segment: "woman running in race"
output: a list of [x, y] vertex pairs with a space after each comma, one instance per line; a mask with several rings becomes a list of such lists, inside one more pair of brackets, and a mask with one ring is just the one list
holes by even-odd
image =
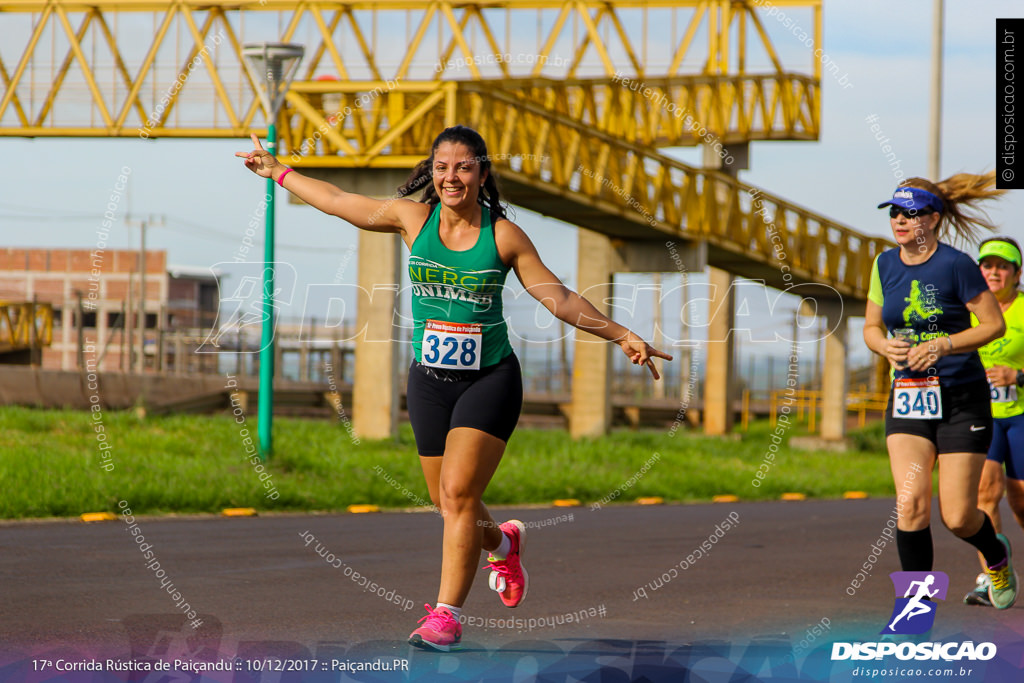
[[[283, 166], [252, 137], [255, 150], [237, 153], [251, 171], [274, 180], [305, 202], [362, 229], [400, 234], [410, 251], [409, 266], [412, 294], [414, 360], [408, 374], [407, 403], [421, 464], [431, 500], [441, 511], [444, 524], [440, 586], [436, 604], [408, 638], [411, 645], [445, 651], [461, 647], [461, 609], [473, 582], [482, 549], [489, 551], [490, 584], [507, 607], [517, 607], [528, 594], [529, 580], [521, 559], [525, 546], [525, 526], [516, 519], [497, 525], [481, 500], [516, 425], [522, 405], [521, 369], [509, 342], [501, 299], [507, 272], [513, 269], [524, 287], [558, 319], [617, 344], [634, 364], [647, 365], [656, 381], [660, 377], [652, 359], [672, 357], [652, 347], [634, 333], [603, 315], [588, 301], [566, 287], [543, 263], [526, 232], [506, 218], [484, 140], [475, 130], [462, 126], [447, 127], [432, 143], [430, 157], [418, 163], [396, 199], [384, 201], [344, 191], [327, 182], [312, 179]], [[421, 201], [403, 198], [422, 189]]]
[[[982, 275], [998, 301], [1006, 323], [1006, 334], [978, 350], [991, 388], [991, 403], [993, 418], [993, 437], [982, 472], [979, 490], [979, 506], [990, 518], [997, 532], [1001, 532], [1000, 501], [1005, 490], [1009, 504], [1018, 523], [1024, 528], [1024, 414], [1024, 341], [1024, 294], [1018, 290], [1021, 275], [1022, 255], [1018, 243], [1011, 238], [999, 236], [987, 239], [980, 244], [979, 262]], [[976, 587], [964, 597], [964, 603], [991, 606], [988, 595], [989, 577], [984, 571], [977, 576]], [[982, 569], [986, 561], [981, 557]]]
[[[932, 571], [933, 545], [930, 527], [933, 468], [938, 464], [938, 491], [942, 521], [952, 533], [978, 549], [985, 559], [990, 601], [999, 609], [1009, 608], [1015, 601], [1017, 583], [1007, 538], [997, 533], [988, 514], [978, 508], [978, 486], [992, 434], [989, 386], [977, 349], [1002, 335], [1005, 329], [999, 305], [972, 258], [941, 241], [952, 230], [954, 238], [976, 241], [980, 228], [994, 229], [984, 216], [973, 211], [979, 201], [1001, 194], [993, 188], [995, 175], [958, 174], [937, 184], [920, 178], [907, 179], [880, 208], [889, 207], [891, 228], [898, 247], [879, 254], [872, 269], [863, 338], [870, 351], [889, 359], [895, 370], [886, 416], [886, 442], [897, 495], [898, 501], [897, 546], [902, 571]], [[888, 337], [890, 330], [911, 329], [914, 342]], [[974, 313], [979, 323], [971, 328], [970, 313]]]

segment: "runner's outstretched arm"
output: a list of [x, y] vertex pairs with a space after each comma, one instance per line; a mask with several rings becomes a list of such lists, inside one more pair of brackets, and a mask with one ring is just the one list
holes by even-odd
[[568, 288], [543, 264], [535, 247], [523, 230], [510, 221], [504, 220], [498, 222], [495, 233], [500, 253], [511, 255], [511, 266], [515, 271], [520, 281], [530, 294], [542, 304], [558, 319], [580, 329], [617, 344], [635, 365], [647, 365], [655, 379], [659, 379], [660, 375], [652, 359], [657, 357], [672, 361], [672, 356], [654, 348], [633, 332], [604, 315], [586, 299]]
[[253, 150], [249, 152], [236, 152], [235, 156], [244, 158], [246, 167], [261, 177], [273, 179], [303, 201], [325, 213], [336, 216], [361, 229], [379, 232], [402, 233], [407, 244], [411, 243], [409, 229], [416, 230], [425, 219], [427, 210], [423, 204], [404, 198], [399, 199], [379, 200], [355, 193], [346, 192], [327, 182], [308, 177], [288, 168], [263, 148], [257, 136], [252, 134]]

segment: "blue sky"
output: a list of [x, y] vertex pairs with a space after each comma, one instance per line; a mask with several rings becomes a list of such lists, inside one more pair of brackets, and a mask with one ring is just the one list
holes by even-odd
[[[106, 200], [123, 166], [132, 169], [126, 203], [132, 215], [163, 214], [166, 226], [149, 230], [148, 247], [167, 249], [169, 263], [203, 267], [231, 259], [260, 200], [263, 186], [232, 154], [250, 147], [248, 140], [111, 140], [2, 138], [0, 146], [8, 168], [0, 195], [0, 246], [93, 247]], [[931, 0], [911, 0], [897, 4], [882, 1], [825, 0], [825, 50], [853, 86], [843, 88], [827, 73], [822, 77], [822, 136], [818, 142], [754, 143], [751, 149], [751, 167], [740, 178], [871, 235], [889, 235], [888, 220], [875, 206], [892, 193], [896, 180], [865, 119], [874, 114], [908, 175], [927, 175]], [[942, 177], [961, 171], [981, 172], [995, 165], [995, 18], [1021, 15], [1019, 2], [992, 0], [984, 3], [947, 2]], [[351, 254], [357, 230], [309, 208], [278, 202], [278, 257], [295, 265], [301, 288], [312, 283], [354, 282], [356, 270]], [[517, 208], [517, 221], [531, 235], [548, 264], [571, 285], [575, 275], [575, 228]], [[1003, 233], [1024, 239], [1019, 217], [1024, 214], [1021, 192], [1011, 192], [990, 210]], [[810, 65], [810, 53], [789, 33], [765, 18], [784, 63]], [[137, 248], [139, 231], [119, 225], [113, 229], [109, 247]], [[859, 320], [851, 326], [851, 349], [855, 360], [868, 357], [859, 338]], [[650, 334], [649, 311], [642, 311], [632, 322], [641, 334]], [[782, 352], [778, 345], [759, 344], [757, 354]], [[695, 162], [699, 157], [694, 150], [682, 150], [679, 158]], [[626, 276], [621, 282], [640, 282], [639, 276]], [[806, 11], [797, 21], [811, 25]], [[680, 310], [665, 310], [666, 321]], [[766, 330], [779, 323], [766, 318]], [[695, 286], [693, 296], [705, 295]]]

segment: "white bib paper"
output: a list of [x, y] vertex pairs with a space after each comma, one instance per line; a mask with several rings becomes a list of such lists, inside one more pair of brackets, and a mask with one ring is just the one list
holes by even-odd
[[933, 376], [925, 378], [901, 378], [895, 380], [893, 407], [893, 418], [921, 419], [942, 419], [941, 393], [938, 377]]
[[1017, 400], [1017, 385], [1010, 385], [998, 387], [990, 385], [991, 403], [1015, 403]]
[[456, 323], [426, 319], [421, 352], [422, 364], [431, 367], [453, 370], [479, 370], [482, 340], [482, 326], [478, 323]]

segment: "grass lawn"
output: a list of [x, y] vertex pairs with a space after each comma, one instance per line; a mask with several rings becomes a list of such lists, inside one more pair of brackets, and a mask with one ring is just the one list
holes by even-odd
[[[248, 453], [241, 426], [228, 416], [176, 416], [139, 420], [132, 411], [102, 413], [103, 434], [111, 448], [101, 452], [90, 413], [0, 406], [0, 481], [5, 482], [5, 494], [0, 500], [0, 519], [73, 516], [89, 511], [118, 511], [117, 502], [124, 499], [136, 514], [217, 512], [226, 507], [254, 507], [261, 511], [341, 511], [351, 504], [372, 503], [385, 507], [411, 507], [428, 503], [410, 426], [403, 424], [398, 441], [354, 441], [340, 424], [331, 421], [276, 418], [274, 424], [274, 456], [262, 472], [267, 489]], [[776, 499], [784, 492], [800, 492], [815, 498], [840, 498], [845, 490], [863, 490], [874, 496], [892, 496], [893, 488], [880, 423], [850, 435], [859, 450], [843, 454], [790, 450], [785, 444], [789, 436], [803, 433], [800, 425], [786, 433], [776, 455], [769, 452], [772, 430], [762, 421], [735, 439], [708, 438], [681, 430], [672, 434], [664, 430], [618, 431], [605, 438], [574, 441], [563, 431], [520, 429], [515, 434], [484, 499], [491, 504], [549, 503], [556, 498], [578, 498], [584, 505], [608, 499], [621, 503], [642, 496], [661, 496], [667, 501], [708, 501], [715, 494], [735, 494], [742, 500]], [[759, 488], [751, 484], [763, 463], [768, 468]], [[255, 441], [256, 423], [253, 417], [243, 426]], [[103, 469], [102, 452], [109, 453], [109, 471]]]

